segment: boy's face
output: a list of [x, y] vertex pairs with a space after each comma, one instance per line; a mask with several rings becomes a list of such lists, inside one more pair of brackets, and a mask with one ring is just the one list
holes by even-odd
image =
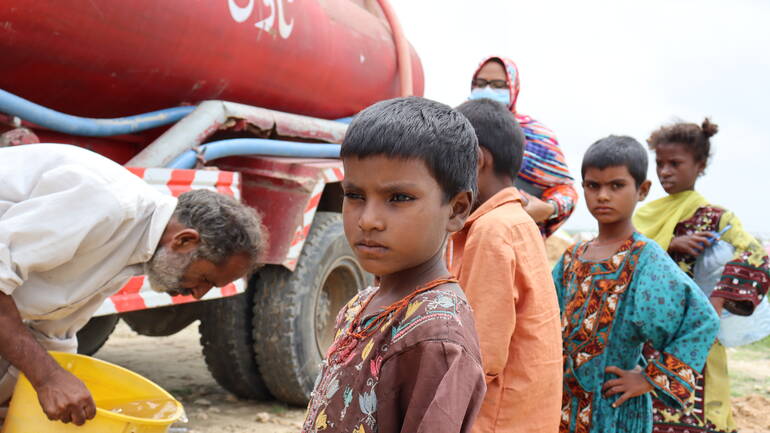
[[345, 234], [360, 263], [365, 270], [375, 275], [382, 276], [409, 269], [426, 262], [439, 253], [447, 234], [461, 229], [470, 207], [470, 193], [461, 193], [445, 204], [443, 191], [421, 159], [395, 159], [384, 156], [372, 156], [367, 158], [348, 157], [343, 159], [345, 175], [342, 185], [345, 196], [343, 203], [343, 218]]
[[634, 211], [637, 202], [644, 200], [649, 190], [650, 181], [646, 180], [637, 188], [634, 180], [627, 167], [623, 166], [612, 166], [602, 169], [589, 167], [585, 170], [583, 185], [586, 202], [590, 212], [600, 224], [610, 224], [630, 219]]

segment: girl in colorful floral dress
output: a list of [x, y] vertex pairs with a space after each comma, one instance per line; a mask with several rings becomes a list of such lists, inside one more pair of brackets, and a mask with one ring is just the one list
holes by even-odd
[[[582, 170], [585, 199], [591, 213], [599, 222], [599, 233], [596, 239], [578, 244], [566, 252], [552, 271], [562, 314], [564, 381], [560, 433], [649, 433], [652, 428], [651, 393], [669, 405], [682, 408], [695, 391], [697, 378], [718, 330], [718, 319], [705, 296], [656, 243], [635, 231], [631, 219], [636, 203], [644, 199], [651, 184], [646, 178], [647, 156], [644, 148], [632, 138], [611, 136], [593, 144], [584, 155]], [[654, 350], [642, 359], [642, 349], [646, 342]]]

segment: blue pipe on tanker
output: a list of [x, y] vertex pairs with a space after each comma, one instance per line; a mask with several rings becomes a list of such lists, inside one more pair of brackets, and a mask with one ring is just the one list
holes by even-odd
[[[199, 147], [205, 160], [209, 161], [230, 156], [247, 155], [253, 155], [310, 158], [339, 158], [340, 145], [336, 144], [316, 143], [307, 143], [255, 138], [245, 138], [241, 139], [231, 139], [207, 143]], [[171, 168], [188, 169], [195, 167], [197, 152], [189, 150], [179, 156], [167, 166]]]
[[349, 125], [352, 121], [354, 118], [354, 116], [344, 118], [336, 119], [336, 121], [342, 123], [347, 124]]
[[176, 122], [193, 111], [196, 107], [192, 106], [175, 107], [127, 117], [107, 119], [88, 118], [69, 115], [44, 107], [0, 89], [0, 111], [51, 130], [72, 135], [87, 136], [110, 136], [134, 133]]
[[[176, 107], [127, 117], [108, 119], [85, 118], [61, 113], [34, 103], [0, 89], [0, 112], [17, 117], [45, 128], [66, 134], [82, 136], [108, 136], [134, 133], [176, 122], [191, 113], [196, 107], [192, 106]], [[208, 143], [200, 146], [207, 161], [230, 156], [253, 155], [316, 158], [339, 158], [340, 144], [317, 144], [253, 138], [255, 139], [232, 139]], [[193, 168], [196, 163], [196, 152], [188, 150], [170, 163], [169, 168]], [[338, 120], [345, 123], [350, 123], [352, 117]]]

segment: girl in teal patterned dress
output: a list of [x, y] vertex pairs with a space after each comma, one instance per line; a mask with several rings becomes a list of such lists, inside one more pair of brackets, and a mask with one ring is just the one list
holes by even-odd
[[[645, 179], [647, 161], [645, 149], [632, 138], [610, 136], [592, 145], [585, 155], [582, 170], [586, 204], [600, 225], [597, 239], [580, 243], [568, 250], [554, 268], [553, 275], [562, 314], [564, 376], [561, 433], [601, 433], [608, 432], [647, 433], [652, 430], [651, 392], [671, 406], [682, 407], [693, 393], [696, 382], [718, 330], [718, 319], [705, 296], [658, 245], [634, 230], [631, 219], [636, 202], [643, 200], [651, 183]], [[646, 343], [656, 351], [642, 359], [642, 349]]]

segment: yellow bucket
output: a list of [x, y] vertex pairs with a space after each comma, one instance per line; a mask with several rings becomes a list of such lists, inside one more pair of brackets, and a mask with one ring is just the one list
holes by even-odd
[[[88, 421], [82, 426], [48, 420], [38, 402], [37, 394], [25, 376], [21, 374], [15, 387], [14, 392], [1, 433], [165, 433], [171, 425], [183, 416], [183, 406], [167, 392], [149, 380], [122, 367], [86, 356], [56, 352], [49, 352], [58, 363], [85, 383], [92, 395], [97, 407], [97, 413], [94, 419]], [[138, 402], [162, 402], [166, 403], [166, 410], [160, 419], [138, 417], [115, 412], [115, 408], [130, 407]]]

